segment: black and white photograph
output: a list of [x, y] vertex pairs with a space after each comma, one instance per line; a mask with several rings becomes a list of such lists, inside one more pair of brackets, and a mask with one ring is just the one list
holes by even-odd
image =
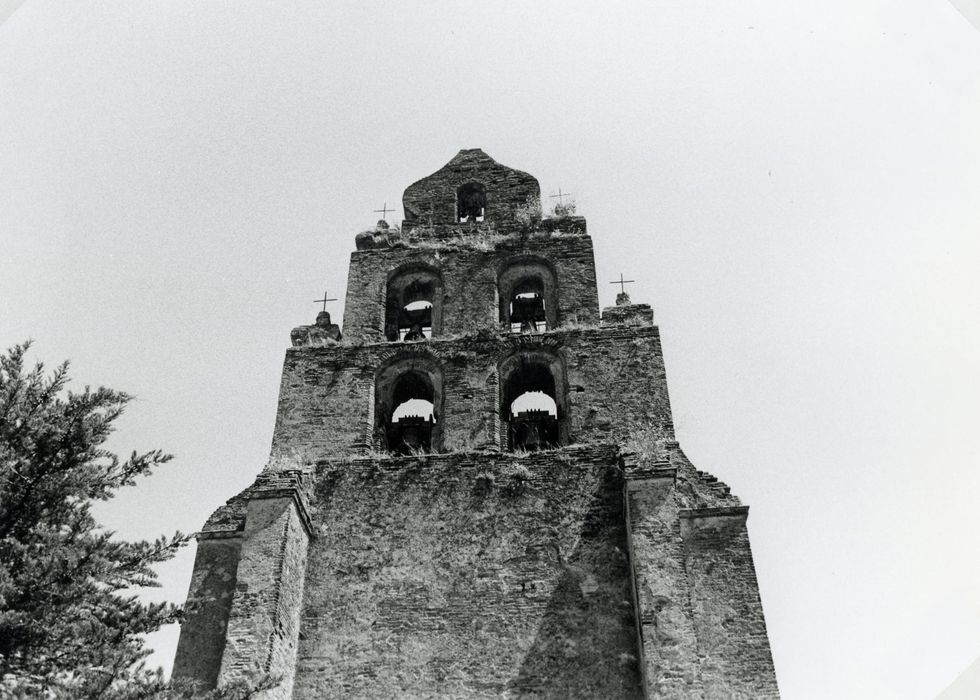
[[0, 0], [0, 698], [57, 700], [584, 699], [607, 700], [980, 700], [980, 0], [503, 2], [180, 0]]

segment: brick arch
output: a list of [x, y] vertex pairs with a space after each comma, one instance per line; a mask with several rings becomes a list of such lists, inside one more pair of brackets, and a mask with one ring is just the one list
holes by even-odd
[[409, 303], [423, 298], [432, 304], [432, 330], [430, 334], [434, 337], [442, 334], [444, 285], [442, 272], [438, 267], [423, 260], [407, 262], [389, 271], [386, 277], [384, 296], [384, 333], [387, 340], [397, 340], [401, 310]]
[[557, 328], [559, 324], [558, 305], [558, 278], [553, 264], [548, 260], [539, 256], [525, 254], [507, 258], [498, 266], [497, 284], [500, 324], [509, 331], [510, 319], [510, 306], [513, 296], [520, 291], [536, 291], [544, 297], [547, 330]]
[[509, 355], [500, 361], [497, 368], [498, 386], [497, 408], [500, 422], [501, 448], [508, 449], [507, 437], [511, 422], [510, 403], [525, 391], [541, 391], [551, 396], [556, 405], [558, 424], [558, 445], [571, 443], [570, 426], [570, 406], [566, 367], [564, 360], [559, 354], [544, 348], [524, 347]]
[[442, 364], [435, 355], [427, 352], [405, 352], [394, 354], [380, 365], [375, 373], [374, 386], [374, 447], [388, 450], [387, 433], [393, 412], [402, 401], [408, 398], [419, 398], [430, 401], [433, 405], [433, 417], [435, 421], [432, 431], [430, 452], [438, 452], [442, 450], [444, 434], [443, 418], [444, 394], [444, 373]]

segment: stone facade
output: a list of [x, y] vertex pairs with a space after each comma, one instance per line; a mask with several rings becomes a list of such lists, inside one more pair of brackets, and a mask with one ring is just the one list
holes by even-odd
[[458, 224], [465, 213], [462, 208], [465, 189], [473, 185], [482, 193], [483, 203], [473, 213], [474, 220], [481, 218], [498, 229], [509, 231], [524, 218], [540, 217], [540, 186], [533, 176], [497, 163], [479, 149], [463, 150], [440, 170], [410, 185], [402, 196], [406, 227], [427, 226], [443, 232], [447, 226], [452, 227]]
[[237, 681], [271, 681], [266, 698], [389, 697], [776, 698], [778, 693], [745, 523], [748, 511], [724, 484], [693, 467], [675, 442], [659, 332], [651, 308], [621, 295], [616, 306], [599, 311], [592, 246], [582, 217], [540, 218], [540, 188], [532, 176], [500, 165], [479, 150], [467, 150], [404, 192], [406, 219], [401, 229], [378, 228], [358, 235], [351, 261], [343, 335], [324, 313], [313, 325], [295, 328], [285, 359], [271, 458], [253, 485], [217, 510], [199, 535], [199, 545], [173, 674], [207, 689]]

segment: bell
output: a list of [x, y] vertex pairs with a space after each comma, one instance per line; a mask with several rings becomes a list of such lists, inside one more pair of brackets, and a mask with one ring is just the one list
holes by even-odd
[[545, 449], [549, 443], [542, 431], [542, 423], [537, 420], [524, 418], [518, 425], [515, 432], [515, 446], [530, 451], [534, 451]]
[[422, 340], [426, 337], [420, 324], [414, 324], [406, 334], [404, 337], [404, 341], [409, 341]]
[[540, 427], [540, 423], [534, 422], [525, 423], [525, 434], [522, 446], [529, 451], [536, 451], [542, 449], [546, 443], [541, 434]]
[[422, 441], [418, 425], [410, 424], [404, 427], [401, 434], [401, 443], [400, 448], [407, 452], [418, 451], [422, 446]]

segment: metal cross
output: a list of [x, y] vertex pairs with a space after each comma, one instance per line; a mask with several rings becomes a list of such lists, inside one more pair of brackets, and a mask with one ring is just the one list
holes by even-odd
[[558, 189], [558, 194], [548, 196], [551, 198], [559, 198], [559, 204], [562, 205], [563, 203], [563, 197], [568, 196], [572, 196], [572, 193], [563, 193], [560, 187]]
[[623, 276], [621, 272], [620, 280], [611, 282], [613, 284], [620, 284], [621, 288], [621, 293], [625, 293], [625, 283], [634, 283], [634, 280], [627, 280], [623, 279]]
[[386, 217], [388, 212], [392, 212], [392, 213], [396, 210], [392, 209], [387, 209], [386, 201], [383, 205], [383, 206], [382, 210], [373, 210], [374, 213], [382, 213], [383, 215], [383, 219], [386, 220]]
[[326, 310], [326, 302], [332, 302], [337, 301], [337, 299], [327, 298], [327, 292], [325, 292], [323, 299], [314, 300], [315, 303], [322, 303], [324, 313]]

